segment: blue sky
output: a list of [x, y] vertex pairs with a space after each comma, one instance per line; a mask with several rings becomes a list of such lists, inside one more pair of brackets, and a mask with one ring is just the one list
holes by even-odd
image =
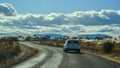
[[[105, 34], [113, 36], [117, 36], [120, 35], [120, 0], [0, 0], [0, 32], [3, 33], [8, 33], [14, 34], [12, 33], [18, 34], [23, 33], [27, 34], [38, 33], [44, 33], [42, 34], [51, 33], [76, 35], [79, 34]], [[58, 26], [59, 24], [59, 28]], [[62, 13], [64, 14], [61, 14]]]
[[69, 13], [77, 11], [89, 11], [93, 10], [98, 11], [105, 9], [110, 10], [119, 10], [120, 8], [120, 0], [0, 0], [0, 3], [2, 3], [6, 2], [12, 4], [14, 6], [18, 13], [23, 13], [21, 14], [30, 13], [38, 13], [42, 14], [55, 13]]

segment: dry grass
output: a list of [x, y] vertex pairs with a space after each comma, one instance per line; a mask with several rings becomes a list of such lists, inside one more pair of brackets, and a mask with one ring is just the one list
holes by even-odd
[[13, 65], [20, 62], [25, 60], [36, 54], [38, 51], [37, 49], [33, 48], [18, 44], [18, 42], [11, 39], [12, 38], [7, 39], [9, 38], [5, 39], [4, 37], [4, 39], [0, 39], [0, 68], [9, 68], [9, 66]]
[[7, 61], [14, 57], [18, 55], [21, 51], [20, 47], [18, 46], [17, 42], [12, 42], [12, 44], [11, 46], [11, 42], [5, 41], [1, 41], [0, 44], [0, 68], [4, 68], [4, 66], [9, 62]]
[[4, 61], [17, 55], [18, 55], [21, 50], [20, 51], [20, 47], [15, 43], [17, 42], [13, 42], [13, 45], [6, 45], [6, 43], [9, 44], [8, 42], [0, 42], [0, 63]]
[[[1, 47], [4, 48], [0, 50], [0, 53], [2, 57], [1, 58], [0, 64], [0, 68], [9, 68], [11, 66], [21, 62], [28, 59], [29, 58], [36, 54], [38, 51], [37, 49], [29, 47], [22, 45], [18, 46], [14, 45], [13, 47], [9, 47], [5, 46]], [[20, 52], [17, 51], [20, 49]], [[2, 51], [2, 52], [1, 53], [1, 51]]]
[[[97, 42], [86, 42], [81, 44], [81, 49], [87, 51], [101, 55], [107, 56], [113, 58], [117, 60], [120, 60], [120, 44], [114, 43], [110, 43], [106, 42], [104, 43], [108, 43], [104, 45], [102, 44], [97, 44]], [[104, 50], [109, 48], [105, 48], [108, 47], [110, 47], [108, 46], [112, 44], [113, 45], [115, 45], [111, 47], [113, 48], [108, 52], [106, 53], [107, 50]], [[105, 45], [106, 47], [104, 47]]]

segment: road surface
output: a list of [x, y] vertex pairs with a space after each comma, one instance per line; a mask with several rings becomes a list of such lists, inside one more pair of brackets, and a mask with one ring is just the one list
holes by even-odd
[[13, 68], [120, 68], [120, 64], [112, 62], [108, 60], [89, 54], [85, 53], [79, 53], [79, 54], [74, 52], [68, 53], [64, 53], [62, 49], [62, 48], [53, 47], [42, 45], [33, 44], [28, 42], [23, 42], [22, 44], [33, 47], [39, 49], [39, 53], [31, 58], [27, 60], [12, 67]]

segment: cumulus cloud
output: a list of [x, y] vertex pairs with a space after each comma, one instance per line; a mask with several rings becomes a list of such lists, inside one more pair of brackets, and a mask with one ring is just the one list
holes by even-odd
[[[24, 14], [19, 14], [11, 4], [5, 3], [4, 4], [0, 4], [0, 24], [1, 32], [12, 32], [35, 33], [57, 33], [72, 34], [70, 33], [76, 34], [93, 33], [103, 33], [111, 35], [116, 34], [120, 34], [120, 10], [110, 10], [92, 11], [78, 11], [71, 13], [66, 14], [62, 13], [51, 13], [46, 15], [44, 14], [33, 14], [29, 13], [22, 15]], [[6, 29], [7, 28], [9, 29]]]
[[15, 9], [12, 5], [13, 4], [3, 3], [1, 4], [0, 5], [0, 14], [2, 14], [6, 16], [13, 16], [17, 14], [15, 13], [17, 13]]
[[[47, 25], [45, 26], [53, 24], [56, 25], [54, 24], [59, 25], [64, 25], [62, 24], [73, 25], [75, 24], [80, 25], [105, 25], [116, 24], [120, 24], [120, 11], [118, 10], [119, 11], [111, 10], [103, 10], [101, 11], [79, 11], [67, 14], [57, 13], [52, 13], [47, 15], [39, 14], [24, 14], [26, 15], [18, 14], [16, 16], [15, 14], [16, 12], [11, 13], [12, 14], [10, 15], [15, 15], [15, 16], [10, 17], [6, 16], [0, 16], [3, 18], [0, 18], [0, 23], [2, 23], [8, 25], [15, 25], [17, 24], [22, 25], [20, 24], [24, 25], [22, 24], [27, 25]], [[11, 14], [9, 13], [11, 12], [8, 12], [9, 14], [5, 13], [8, 11], [5, 12], [3, 13], [7, 15]], [[12, 22], [13, 24], [10, 23]], [[2, 11], [1, 9], [0, 11]]]
[[49, 26], [23, 26], [25, 27], [17, 26], [0, 26], [0, 30], [1, 28], [0, 32], [7, 33], [18, 33], [18, 34], [22, 33], [29, 34], [27, 33], [31, 34], [35, 33], [34, 34], [44, 33], [42, 34], [50, 33], [55, 34], [53, 33], [57, 34], [55, 33], [59, 34], [57, 33], [62, 34], [73, 35], [88, 34], [97, 34], [95, 33], [100, 34], [102, 34], [100, 33], [109, 35], [114, 36], [119, 36], [120, 32], [120, 26], [111, 25], [107, 25], [93, 26], [78, 25], [51, 25]]

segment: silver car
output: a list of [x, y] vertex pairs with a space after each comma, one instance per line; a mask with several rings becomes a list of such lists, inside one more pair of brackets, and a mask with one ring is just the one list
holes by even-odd
[[66, 41], [64, 45], [63, 50], [64, 52], [71, 51], [76, 51], [80, 53], [80, 44], [79, 40], [70, 39], [66, 40]]

